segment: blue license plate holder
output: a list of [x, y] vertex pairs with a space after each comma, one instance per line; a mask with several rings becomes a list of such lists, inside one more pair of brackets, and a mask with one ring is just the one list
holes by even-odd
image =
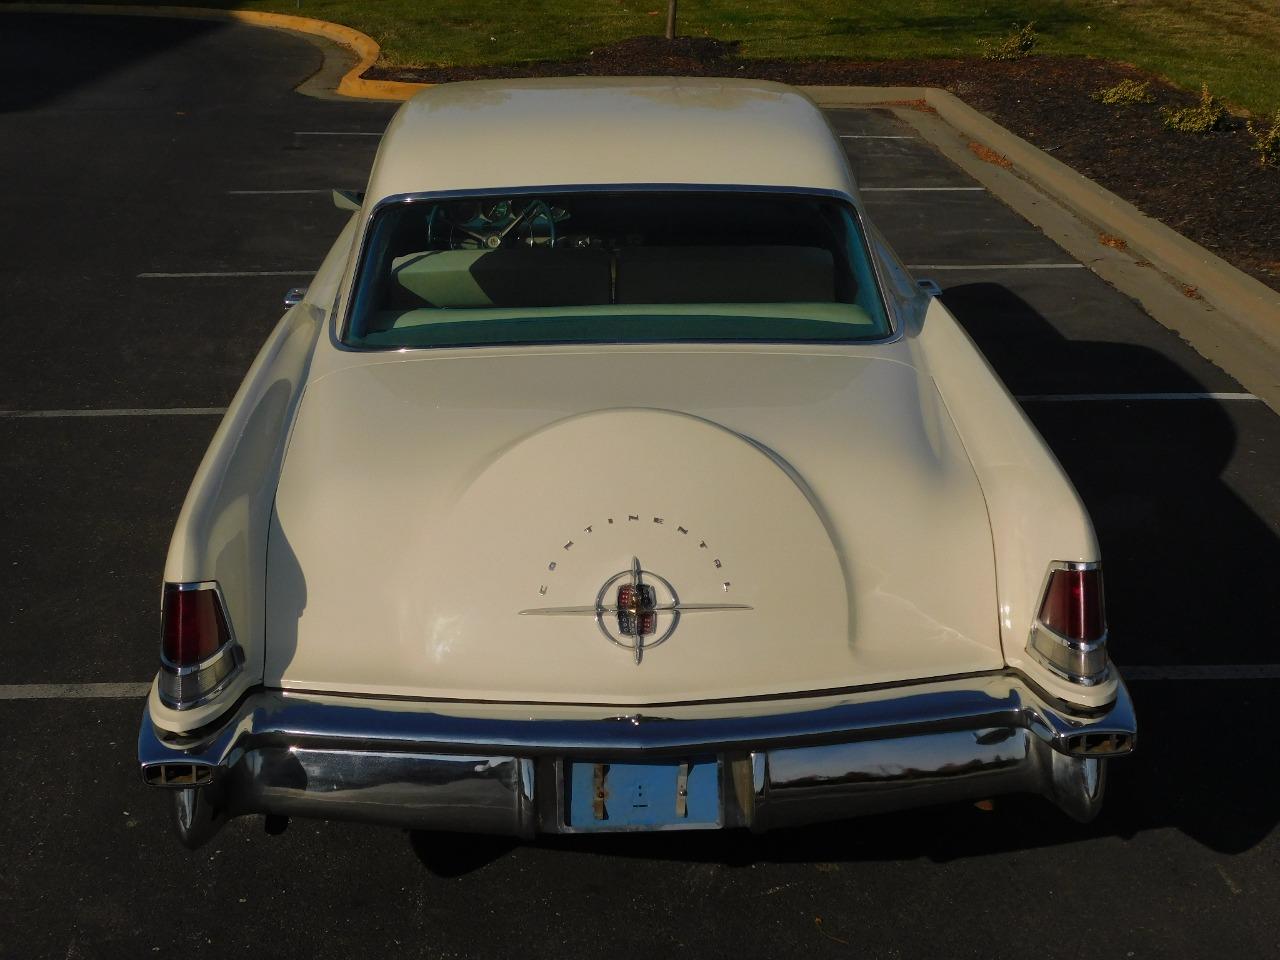
[[564, 826], [570, 832], [604, 832], [715, 829], [723, 825], [721, 778], [721, 765], [717, 757], [704, 757], [691, 760], [630, 763], [567, 761], [563, 764]]

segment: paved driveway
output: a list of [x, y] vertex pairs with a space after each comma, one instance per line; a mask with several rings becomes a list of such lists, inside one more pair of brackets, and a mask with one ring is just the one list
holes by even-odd
[[1143, 728], [1139, 754], [1114, 766], [1109, 803], [1098, 822], [1078, 827], [1036, 798], [916, 812], [760, 837], [738, 834], [550, 841], [534, 845], [300, 821], [279, 837], [265, 836], [259, 817], [234, 822], [206, 848], [189, 854], [168, 833], [163, 796], [140, 786], [132, 758], [141, 702], [133, 693], [155, 669], [159, 579], [169, 533], [195, 465], [253, 355], [277, 318], [283, 289], [306, 281], [344, 220], [325, 195], [329, 186], [361, 187], [391, 106], [314, 100], [291, 92], [321, 61], [308, 41], [250, 28], [187, 22], [0, 15], [0, 287], [4, 294], [0, 397], [0, 432], [0, 956], [25, 957], [267, 956], [688, 956], [1257, 957], [1280, 954], [1276, 696], [1280, 670], [1280, 422], [1263, 404], [1022, 221], [884, 111], [835, 111], [875, 219], [908, 262], [944, 284], [945, 298], [1054, 448], [1092, 511], [1106, 555], [1114, 657], [1128, 669]]

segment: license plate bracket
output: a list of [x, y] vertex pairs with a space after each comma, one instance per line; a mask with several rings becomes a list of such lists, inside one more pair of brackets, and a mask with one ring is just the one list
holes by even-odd
[[723, 825], [723, 814], [721, 765], [718, 757], [701, 757], [687, 760], [626, 763], [607, 761], [564, 761], [562, 765], [563, 826], [566, 832], [607, 832], [718, 829]]

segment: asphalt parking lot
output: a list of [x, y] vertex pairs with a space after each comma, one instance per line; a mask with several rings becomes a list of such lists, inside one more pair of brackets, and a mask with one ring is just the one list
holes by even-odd
[[133, 757], [141, 701], [132, 691], [154, 673], [159, 578], [171, 527], [198, 461], [243, 373], [280, 313], [280, 295], [314, 269], [344, 221], [326, 189], [362, 186], [392, 105], [315, 100], [292, 92], [322, 61], [313, 44], [276, 32], [185, 21], [0, 15], [0, 266], [5, 342], [0, 364], [0, 704], [0, 957], [264, 956], [601, 956], [1258, 957], [1280, 955], [1276, 626], [1280, 619], [1280, 418], [1001, 204], [884, 110], [834, 111], [877, 223], [918, 275], [937, 278], [955, 312], [1056, 451], [1090, 509], [1104, 548], [1113, 656], [1128, 673], [1141, 722], [1139, 753], [1113, 765], [1108, 804], [1095, 824], [1076, 826], [1038, 798], [921, 811], [758, 837], [738, 833], [517, 843], [302, 821], [268, 837], [257, 818], [233, 822], [207, 848], [187, 853], [169, 833], [163, 796], [140, 785]]

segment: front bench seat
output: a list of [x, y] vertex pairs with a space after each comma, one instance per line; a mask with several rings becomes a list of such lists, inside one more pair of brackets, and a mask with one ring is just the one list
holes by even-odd
[[453, 250], [412, 253], [392, 260], [391, 306], [406, 308], [425, 306], [457, 308], [567, 306], [610, 304], [612, 283], [612, 256], [607, 250], [591, 248], [510, 247], [493, 250]]

